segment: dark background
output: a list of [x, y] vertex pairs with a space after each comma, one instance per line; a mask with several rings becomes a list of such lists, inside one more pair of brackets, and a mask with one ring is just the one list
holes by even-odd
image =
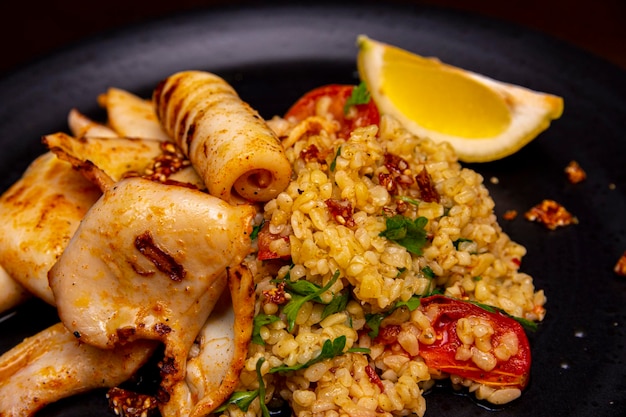
[[[216, 7], [224, 5], [239, 7], [252, 2], [215, 0], [106, 0], [100, 1], [80, 0], [48, 0], [44, 2], [35, 2], [24, 0], [3, 0], [0, 5], [0, 37], [2, 44], [0, 51], [0, 75], [7, 71], [18, 70], [22, 65], [93, 35], [116, 28], [201, 7]], [[414, 6], [431, 5], [465, 11], [494, 18], [540, 31], [570, 43], [612, 62], [626, 70], [626, 0], [616, 0], [575, 1], [569, 0], [422, 0], [418, 1], [395, 1], [386, 3], [407, 3]]]

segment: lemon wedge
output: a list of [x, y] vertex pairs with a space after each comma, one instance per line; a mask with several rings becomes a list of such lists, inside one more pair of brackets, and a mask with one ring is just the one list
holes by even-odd
[[357, 65], [360, 78], [364, 81], [381, 114], [389, 114], [398, 120], [413, 134], [439, 142], [448, 141], [455, 150], [460, 160], [466, 162], [486, 162], [500, 159], [514, 153], [527, 144], [550, 125], [551, 121], [559, 118], [563, 111], [563, 99], [557, 96], [498, 81], [479, 74], [446, 64], [434, 58], [427, 58], [385, 43], [373, 40], [361, 34], [357, 39], [358, 51]]

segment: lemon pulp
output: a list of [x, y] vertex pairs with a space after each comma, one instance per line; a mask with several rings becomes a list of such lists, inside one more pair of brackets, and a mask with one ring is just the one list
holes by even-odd
[[504, 99], [491, 89], [458, 71], [444, 67], [437, 61], [420, 57], [412, 56], [404, 51], [390, 47], [385, 52], [382, 85], [382, 92], [397, 106], [398, 110], [427, 129], [451, 135], [468, 138], [486, 138], [498, 135], [509, 126], [511, 119], [510, 112]]
[[[408, 117], [428, 129], [451, 135], [469, 138], [481, 138], [497, 136], [508, 127], [511, 117], [505, 102], [500, 96], [484, 86], [455, 72], [423, 68], [416, 72], [415, 66], [405, 65], [396, 65], [385, 70], [386, 79], [382, 81], [382, 92], [394, 102], [398, 109]], [[403, 81], [402, 83], [394, 82], [386, 82], [387, 77]]]

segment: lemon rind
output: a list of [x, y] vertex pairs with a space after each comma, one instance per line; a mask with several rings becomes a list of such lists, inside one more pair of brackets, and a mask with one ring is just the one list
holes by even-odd
[[[453, 136], [427, 129], [405, 116], [380, 90], [373, 88], [371, 80], [380, 79], [383, 62], [383, 53], [386, 47], [394, 47], [371, 39], [361, 34], [357, 39], [357, 45], [359, 49], [358, 70], [362, 80], [367, 84], [373, 99], [382, 114], [388, 114], [404, 125], [407, 130], [419, 137], [428, 138], [436, 142], [448, 142], [455, 150], [459, 159], [464, 162], [489, 162], [511, 155], [524, 147], [550, 126], [552, 120], [558, 119], [563, 113], [563, 99], [555, 95], [540, 92], [516, 85], [499, 81], [471, 71], [462, 70], [456, 67], [443, 63], [435, 58], [427, 58], [451, 70], [460, 71], [477, 81], [486, 85], [502, 96], [512, 112], [511, 122], [506, 132], [512, 131], [516, 134], [505, 139], [500, 136], [468, 139]], [[363, 62], [367, 56], [368, 66]]]

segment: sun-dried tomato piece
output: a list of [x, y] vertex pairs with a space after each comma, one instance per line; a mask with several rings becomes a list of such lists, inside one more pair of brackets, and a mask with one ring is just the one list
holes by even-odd
[[352, 216], [353, 214], [353, 209], [351, 203], [346, 199], [339, 200], [333, 199], [327, 199], [325, 203], [330, 212], [332, 218], [339, 224], [343, 225], [347, 227], [352, 227], [356, 224]]
[[542, 202], [533, 207], [525, 213], [525, 218], [530, 221], [534, 221], [542, 224], [550, 230], [555, 230], [556, 228], [578, 223], [578, 219], [567, 210], [564, 206], [553, 200], [545, 199]]
[[565, 168], [565, 172], [567, 176], [570, 183], [576, 184], [586, 179], [586, 172], [582, 168], [577, 161], [572, 160]]
[[438, 203], [440, 201], [440, 197], [434, 186], [432, 179], [430, 175], [424, 167], [415, 177], [420, 193], [420, 197], [422, 201], [429, 202], [434, 202]]
[[285, 282], [280, 282], [276, 287], [271, 289], [265, 290], [262, 293], [266, 303], [272, 303], [280, 305], [285, 304], [287, 301], [285, 290]]
[[387, 152], [384, 156], [384, 165], [392, 175], [395, 182], [399, 185], [403, 185], [408, 186], [414, 183], [412, 176], [412, 172], [409, 163], [405, 160], [399, 156]]
[[320, 151], [318, 147], [314, 144], [311, 144], [300, 152], [300, 157], [306, 162], [310, 162], [315, 161], [321, 163], [325, 163], [327, 157], [329, 153], [329, 149], [323, 150], [325, 151]]
[[384, 392], [384, 386], [379, 376], [376, 372], [374, 368], [373, 369], [370, 365], [366, 365], [365, 368], [365, 372], [367, 375], [370, 382], [380, 388], [381, 392]]
[[106, 392], [110, 409], [118, 416], [123, 417], [147, 417], [156, 415], [157, 411], [157, 401], [155, 397], [146, 394], [142, 394], [115, 387]]
[[397, 192], [398, 187], [394, 179], [394, 176], [390, 173], [386, 173], [382, 172], [378, 174], [378, 176], [379, 184], [385, 188], [391, 195], [395, 195]]

